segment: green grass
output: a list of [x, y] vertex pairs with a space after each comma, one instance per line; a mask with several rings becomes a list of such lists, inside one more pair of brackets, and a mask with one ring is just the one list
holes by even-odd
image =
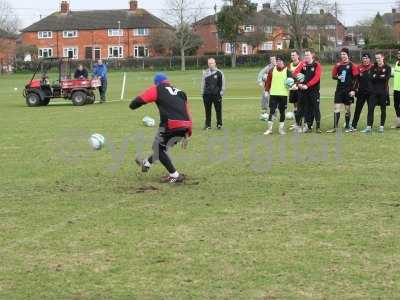
[[[393, 107], [389, 108], [387, 127], [385, 134], [303, 135], [296, 139], [292, 135], [264, 137], [265, 123], [258, 121], [260, 92], [255, 80], [258, 69], [226, 70], [228, 86], [224, 106], [225, 132], [202, 132], [203, 109], [199, 94], [200, 72], [172, 72], [168, 74], [174, 83], [188, 93], [194, 115], [194, 135], [187, 152], [176, 147], [172, 152], [178, 169], [190, 177], [186, 185], [172, 186], [159, 183], [159, 177], [166, 173], [158, 163], [149, 174], [140, 174], [133, 162], [136, 151], [149, 152], [155, 129], [142, 127], [141, 120], [145, 115], [158, 116], [156, 106], [148, 106], [136, 111], [128, 110], [128, 101], [116, 101], [105, 104], [77, 107], [67, 104], [51, 104], [47, 107], [27, 108], [20, 93], [29, 75], [0, 77], [0, 299], [389, 299], [399, 298], [400, 293], [400, 269], [399, 132], [389, 129], [394, 119]], [[332, 124], [332, 98], [334, 83], [329, 77], [330, 67], [325, 67], [321, 106], [324, 130]], [[152, 73], [128, 73], [127, 98], [132, 98], [151, 83]], [[87, 138], [93, 132], [103, 133], [108, 141], [106, 149], [95, 152], [88, 149]], [[109, 99], [119, 100], [122, 74], [111, 73], [109, 83]], [[365, 126], [365, 108], [359, 127]], [[135, 137], [144, 134], [144, 145]], [[224, 157], [224, 139], [229, 148]]]

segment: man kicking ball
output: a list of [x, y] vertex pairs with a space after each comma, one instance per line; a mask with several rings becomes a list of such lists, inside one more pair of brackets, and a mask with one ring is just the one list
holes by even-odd
[[142, 160], [136, 157], [136, 163], [142, 168], [142, 172], [147, 172], [158, 159], [170, 174], [163, 181], [171, 183], [180, 183], [184, 181], [185, 176], [177, 171], [167, 153], [168, 149], [181, 141], [184, 148], [187, 144], [187, 139], [191, 136], [192, 130], [192, 122], [186, 94], [182, 91], [172, 86], [165, 74], [159, 73], [154, 76], [154, 84], [140, 95], [135, 98], [130, 104], [130, 108], [134, 110], [146, 104], [156, 102], [160, 115], [160, 125], [153, 144], [153, 154], [146, 159]]

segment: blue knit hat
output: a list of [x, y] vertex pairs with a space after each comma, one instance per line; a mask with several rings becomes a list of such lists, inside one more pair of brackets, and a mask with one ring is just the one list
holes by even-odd
[[158, 85], [164, 81], [168, 80], [167, 76], [163, 73], [157, 73], [154, 77], [154, 84], [157, 85]]

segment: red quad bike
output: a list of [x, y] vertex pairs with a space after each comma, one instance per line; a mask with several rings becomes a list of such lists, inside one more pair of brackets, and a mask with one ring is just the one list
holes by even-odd
[[[67, 58], [55, 58], [51, 59], [47, 59], [39, 63], [29, 83], [25, 87], [23, 94], [29, 107], [44, 106], [48, 105], [51, 99], [60, 98], [68, 99], [72, 101], [73, 105], [78, 106], [82, 106], [88, 104], [93, 104], [95, 101], [95, 89], [101, 86], [101, 82], [98, 78], [90, 79], [72, 79], [71, 74], [71, 61]], [[47, 72], [54, 63], [58, 63], [58, 80], [54, 81], [51, 84], [48, 77]], [[41, 69], [41, 79], [34, 79]]]

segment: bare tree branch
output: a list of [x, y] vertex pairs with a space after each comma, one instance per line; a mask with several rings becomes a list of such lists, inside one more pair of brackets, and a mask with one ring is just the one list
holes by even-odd
[[181, 57], [181, 70], [185, 72], [185, 57], [186, 51], [194, 47], [199, 46], [199, 37], [193, 33], [191, 24], [202, 14], [202, 11], [199, 4], [197, 4], [197, 0], [166, 0], [166, 5], [172, 9], [167, 10], [166, 16], [167, 20], [175, 26], [175, 48], [179, 49]]
[[20, 22], [18, 16], [16, 15], [8, 1], [4, 0], [0, 0], [0, 29], [8, 32], [15, 33], [18, 31]]
[[301, 49], [303, 40], [306, 36], [307, 28], [309, 21], [309, 14], [316, 12], [320, 9], [326, 9], [333, 6], [330, 0], [275, 0], [275, 8], [280, 10], [287, 17], [288, 25], [288, 33], [294, 41], [296, 48]]

